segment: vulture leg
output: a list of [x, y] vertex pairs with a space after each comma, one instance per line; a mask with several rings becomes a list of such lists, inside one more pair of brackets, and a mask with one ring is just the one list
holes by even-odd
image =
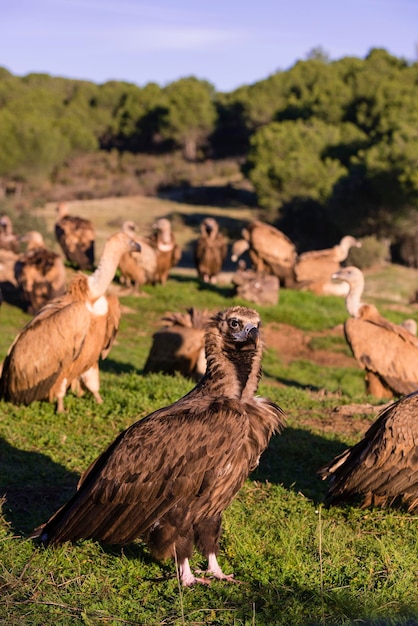
[[180, 575], [181, 581], [183, 586], [191, 586], [196, 583], [207, 584], [205, 585], [210, 585], [210, 580], [203, 578], [199, 578], [195, 577], [191, 570], [188, 558], [185, 558], [180, 564]]
[[368, 371], [366, 375], [366, 387], [367, 393], [381, 399], [388, 398], [393, 398], [393, 394], [391, 390], [386, 386], [378, 374]]
[[61, 383], [60, 387], [57, 392], [56, 395], [57, 404], [56, 407], [56, 412], [59, 413], [63, 413], [64, 411], [64, 398], [66, 394], [67, 386], [67, 380], [68, 379], [64, 378]]
[[83, 385], [87, 390], [91, 392], [95, 399], [97, 403], [101, 404], [103, 401], [99, 393], [100, 382], [99, 375], [99, 369], [97, 363], [90, 368], [79, 376]]
[[217, 556], [219, 549], [219, 539], [221, 532], [221, 516], [217, 515], [217, 516], [206, 519], [199, 523], [195, 526], [196, 544], [199, 550], [208, 560], [207, 573], [213, 575], [216, 579], [236, 582], [233, 577], [233, 574], [224, 574], [217, 560]]

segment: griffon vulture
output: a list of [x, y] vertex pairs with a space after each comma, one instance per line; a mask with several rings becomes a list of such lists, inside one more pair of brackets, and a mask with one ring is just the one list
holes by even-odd
[[345, 451], [320, 469], [318, 473], [323, 479], [330, 478], [330, 485], [326, 500], [330, 505], [363, 497], [363, 507], [374, 505], [382, 506], [403, 503], [411, 511], [418, 509], [418, 393], [414, 392], [383, 409], [376, 420], [358, 443]]
[[287, 287], [293, 286], [294, 282], [294, 267], [297, 255], [295, 246], [285, 234], [271, 225], [257, 220], [253, 220], [242, 231], [243, 238], [233, 244], [231, 260], [236, 262], [243, 253], [248, 250], [251, 261], [255, 270], [259, 273], [269, 273], [277, 276], [282, 284]]
[[276, 404], [256, 395], [261, 372], [262, 348], [260, 337], [260, 317], [256, 311], [238, 305], [216, 313], [208, 323], [205, 340], [207, 364], [206, 374], [190, 392], [173, 404], [157, 410], [129, 427], [94, 461], [80, 479], [76, 494], [45, 523], [32, 532], [31, 538], [38, 537], [47, 545], [89, 538], [111, 544], [126, 544], [141, 536], [157, 559], [174, 558], [178, 561], [182, 585], [189, 586], [198, 582], [209, 583], [208, 578], [196, 578], [189, 564], [194, 544], [208, 560], [208, 572], [218, 579], [233, 580], [233, 574], [224, 574], [217, 560], [223, 511], [229, 506], [251, 470], [255, 468], [273, 433], [283, 427], [283, 412]]
[[124, 253], [121, 258], [119, 263], [120, 277], [121, 282], [127, 286], [139, 290], [142, 285], [147, 284], [153, 284], [156, 282], [157, 264], [157, 253], [154, 247], [150, 245], [149, 240], [145, 237], [141, 237], [136, 234], [136, 224], [132, 221], [125, 221], [122, 226], [122, 232], [126, 232], [132, 238], [139, 243], [141, 247], [141, 251], [133, 251]]
[[159, 218], [153, 226], [153, 233], [149, 239], [157, 254], [157, 267], [155, 281], [164, 285], [167, 281], [170, 270], [180, 261], [181, 255], [181, 249], [177, 244], [171, 228], [171, 224], [169, 220], [165, 218]]
[[11, 220], [9, 216], [4, 215], [0, 217], [0, 249], [4, 250], [8, 250], [16, 254], [18, 253], [19, 249], [19, 243], [17, 235], [13, 232], [13, 228]]
[[349, 252], [352, 247], [361, 247], [361, 242], [351, 236], [346, 236], [341, 239], [340, 243], [333, 247], [328, 249], [307, 251], [299, 255], [296, 262], [295, 267], [296, 286], [300, 288], [308, 290], [318, 294], [332, 295], [347, 295], [347, 285], [332, 283], [331, 279], [332, 275], [340, 269], [342, 262], [346, 260]]
[[27, 242], [27, 251], [20, 255], [15, 265], [15, 275], [17, 283], [21, 289], [28, 313], [35, 314], [48, 302], [64, 293], [66, 284], [66, 274], [64, 264], [60, 255], [47, 248], [41, 234], [37, 231], [30, 231], [21, 237], [21, 241]]
[[200, 228], [200, 235], [195, 243], [194, 256], [195, 265], [198, 273], [199, 279], [207, 283], [216, 283], [218, 275], [221, 271], [228, 249], [227, 242], [224, 236], [220, 231], [218, 222], [213, 217], [208, 217], [202, 220]]
[[362, 272], [358, 267], [350, 266], [340, 270], [334, 274], [333, 278], [345, 281], [349, 286], [349, 292], [346, 298], [346, 307], [350, 316], [346, 321], [344, 327], [346, 339], [359, 365], [366, 370], [366, 386], [367, 392], [379, 398], [390, 398], [396, 395], [404, 395], [412, 392], [418, 388], [418, 338], [401, 326], [393, 323], [381, 316], [375, 307], [361, 302], [361, 298], [364, 287], [364, 277]]
[[66, 203], [59, 203], [56, 209], [57, 213], [57, 220], [55, 224], [55, 234], [58, 242], [61, 247], [68, 262], [77, 268], [84, 270], [93, 270], [95, 261], [95, 231], [91, 221], [77, 216], [70, 215]]
[[205, 328], [210, 315], [206, 309], [202, 310], [191, 307], [184, 313], [173, 313], [165, 315], [162, 319], [166, 324], [154, 334], [151, 349], [144, 367], [144, 373], [161, 372], [168, 374], [180, 373], [184, 376], [199, 380], [206, 371], [206, 363], [204, 347]]
[[107, 240], [98, 268], [88, 277], [80, 272], [72, 279], [65, 294], [45, 305], [16, 337], [6, 356], [0, 381], [0, 397], [16, 404], [29, 404], [36, 400], [57, 401], [57, 411], [62, 412], [64, 408], [63, 402], [67, 389], [75, 380], [80, 379], [87, 389], [100, 401], [98, 385], [98, 360], [105, 357], [109, 351], [117, 332], [120, 318], [120, 307], [116, 296], [104, 295], [114, 276], [121, 254], [130, 249], [138, 249], [139, 245], [124, 233], [117, 233]]

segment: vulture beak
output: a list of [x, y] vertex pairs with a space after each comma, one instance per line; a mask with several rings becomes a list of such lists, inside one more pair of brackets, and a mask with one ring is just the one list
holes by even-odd
[[253, 324], [249, 323], [240, 331], [235, 335], [235, 340], [245, 343], [252, 343], [256, 347], [257, 347], [260, 339], [260, 335], [259, 328]]

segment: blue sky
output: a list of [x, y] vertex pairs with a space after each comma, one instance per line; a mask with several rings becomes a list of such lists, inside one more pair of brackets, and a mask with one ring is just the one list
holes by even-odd
[[418, 0], [210, 0], [15, 0], [0, 0], [1, 20], [0, 65], [19, 76], [32, 72], [43, 72], [56, 76], [89, 80], [99, 84], [113, 79], [131, 82], [141, 86], [153, 81], [163, 86], [182, 77], [193, 76], [210, 81], [218, 91], [231, 91], [239, 86], [252, 84], [279, 70], [289, 69], [298, 59], [305, 59], [310, 50], [320, 45], [333, 60], [349, 55], [363, 58], [372, 47], [383, 47], [392, 54], [414, 62], [418, 60]]

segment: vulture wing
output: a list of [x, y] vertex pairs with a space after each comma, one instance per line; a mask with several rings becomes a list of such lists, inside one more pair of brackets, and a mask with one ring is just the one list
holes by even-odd
[[89, 324], [89, 314], [83, 302], [63, 305], [63, 299], [58, 299], [43, 308], [36, 317], [32, 319], [15, 339], [5, 359], [0, 384], [0, 396], [6, 400], [19, 404], [29, 404], [33, 401], [48, 398], [49, 390], [58, 377], [63, 368], [67, 366], [70, 360], [74, 360], [80, 352]]
[[358, 495], [365, 497], [364, 505], [392, 503], [399, 498], [409, 505], [409, 511], [418, 508], [418, 393], [413, 393], [392, 404], [383, 410], [359, 443], [344, 452], [317, 472], [325, 479], [331, 477], [331, 484], [327, 498], [331, 502], [336, 503], [340, 501], [349, 500]]
[[106, 329], [105, 338], [101, 353], [101, 358], [104, 359], [108, 354], [113, 344], [118, 331], [121, 317], [121, 309], [119, 301], [117, 297], [112, 295], [107, 295], [108, 311], [106, 322]]
[[332, 274], [336, 272], [340, 269], [340, 263], [336, 259], [332, 249], [328, 250], [309, 251], [300, 255], [295, 266], [295, 271], [297, 282], [321, 280], [326, 279], [331, 280]]
[[[52, 543], [81, 538], [99, 539], [109, 543], [127, 543], [144, 534], [169, 511], [183, 515], [198, 506], [200, 517], [219, 513], [228, 505], [248, 474], [249, 462], [243, 453], [243, 440], [247, 431], [248, 416], [237, 408], [239, 403], [207, 397], [195, 398], [190, 394], [173, 405], [159, 410], [125, 430], [81, 477], [76, 495], [44, 525], [34, 531], [33, 536], [40, 536]], [[211, 498], [216, 491], [217, 497]]]
[[379, 316], [371, 319], [350, 318], [346, 320], [344, 328], [346, 337], [354, 356], [363, 368], [376, 374], [397, 394], [404, 395], [412, 392], [418, 389], [418, 339], [405, 329]]
[[251, 247], [254, 248], [267, 264], [272, 265], [277, 263], [293, 265], [296, 258], [295, 246], [285, 234], [268, 224], [260, 222], [254, 222], [252, 227], [249, 229], [251, 241]]

